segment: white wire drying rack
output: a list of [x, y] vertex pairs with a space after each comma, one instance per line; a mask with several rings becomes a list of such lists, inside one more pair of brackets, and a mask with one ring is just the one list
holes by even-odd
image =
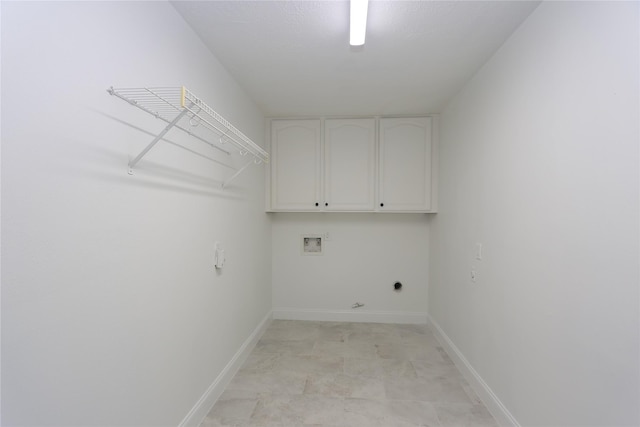
[[[109, 88], [108, 93], [117, 97], [167, 123], [166, 127], [133, 159], [129, 163], [129, 174], [133, 173], [134, 166], [174, 127], [179, 129], [219, 151], [228, 155], [231, 153], [210, 141], [194, 133], [192, 129], [201, 126], [219, 135], [219, 144], [230, 142], [238, 149], [241, 155], [250, 154], [253, 158], [222, 183], [223, 188], [227, 185], [253, 163], [269, 162], [269, 154], [216, 112], [204, 102], [183, 86], [177, 87]], [[186, 117], [191, 129], [180, 124], [181, 120]]]

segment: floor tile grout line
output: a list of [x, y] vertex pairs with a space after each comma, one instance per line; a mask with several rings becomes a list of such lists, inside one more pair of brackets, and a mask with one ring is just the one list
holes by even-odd
[[[402, 360], [394, 358], [404, 353], [393, 353], [380, 354], [380, 347], [376, 348], [375, 356], [371, 359], [350, 358], [347, 353], [350, 342], [360, 334], [366, 338], [367, 334], [382, 340], [393, 338], [402, 347], [410, 346], [421, 342], [421, 336], [428, 341], [432, 333], [427, 329], [416, 327], [406, 327], [388, 324], [384, 325], [356, 324], [356, 325], [332, 322], [334, 329], [321, 331], [322, 322], [302, 322], [288, 321], [284, 324], [273, 323], [269, 329], [275, 331], [263, 336], [264, 341], [275, 336], [292, 338], [311, 335], [315, 337], [312, 343], [312, 349], [316, 349], [318, 354], [314, 351], [302, 357], [298, 354], [286, 354], [291, 348], [275, 353], [259, 352], [261, 346], [257, 346], [252, 355], [266, 355], [267, 360], [270, 356], [277, 360], [289, 356], [288, 362], [295, 362], [297, 358], [303, 362], [292, 368], [300, 370], [309, 369], [314, 372], [298, 372], [294, 376], [303, 376], [304, 382], [301, 387], [295, 388], [300, 392], [298, 404], [313, 396], [321, 396], [325, 393], [333, 393], [332, 389], [324, 390], [319, 388], [320, 394], [307, 394], [309, 384], [310, 378], [316, 379], [319, 377], [328, 375], [333, 379], [340, 377], [354, 379], [360, 378], [365, 385], [369, 381], [371, 372], [365, 375], [362, 370], [358, 375], [358, 370], [347, 372], [347, 360], [353, 359], [365, 364], [375, 360], [374, 366], [379, 366], [381, 370], [372, 377], [377, 379], [383, 388], [383, 397], [379, 396], [373, 400], [379, 402], [384, 402], [384, 406], [388, 409], [384, 416], [394, 420], [394, 414], [389, 412], [390, 408], [402, 401], [403, 405], [420, 403], [422, 406], [437, 407], [437, 412], [433, 407], [430, 416], [430, 425], [439, 425], [443, 427], [449, 427], [452, 423], [446, 424], [445, 419], [456, 421], [460, 417], [479, 416], [475, 413], [470, 412], [469, 408], [481, 408], [488, 414], [484, 406], [475, 402], [473, 396], [469, 395], [464, 383], [460, 381], [460, 373], [450, 360], [443, 360], [435, 346], [435, 353], [425, 350], [423, 354], [414, 360], [405, 354]], [[394, 399], [393, 393], [389, 394], [388, 382], [395, 378], [396, 380], [405, 379], [410, 379], [407, 386], [422, 384], [428, 388], [433, 386], [438, 381], [446, 385], [453, 386], [458, 394], [451, 394], [443, 400], [438, 397], [432, 402], [424, 399], [435, 399], [430, 394], [423, 394], [420, 400], [413, 400], [414, 396], [409, 393], [395, 395], [412, 398], [404, 400]], [[256, 394], [256, 401], [249, 416], [255, 422], [258, 417], [258, 397], [262, 400], [266, 410], [272, 410], [277, 409], [264, 404], [264, 399], [284, 399], [285, 403], [287, 398], [286, 390], [283, 395], [283, 389], [274, 388], [269, 391]], [[331, 345], [323, 349], [321, 343], [316, 347], [317, 342], [335, 342], [322, 337], [331, 337], [337, 328], [342, 329], [338, 343], [343, 343], [343, 346], [334, 346], [334, 348], [340, 348], [344, 354], [334, 354], [339, 363], [322, 364], [323, 359], [326, 363]], [[281, 370], [287, 367], [280, 364], [261, 361], [259, 356], [254, 358], [256, 372], [252, 375], [259, 377], [260, 369], [269, 373], [275, 379], [279, 376], [285, 375], [288, 370]], [[346, 389], [351, 391], [340, 393], [347, 393], [352, 397], [339, 397], [339, 401], [351, 403], [358, 400], [362, 405], [372, 402], [372, 397], [357, 397], [358, 389]], [[422, 375], [431, 367], [417, 365], [430, 363], [434, 363], [433, 368], [435, 373], [440, 368], [444, 369], [439, 376], [430, 377]], [[363, 416], [370, 415], [366, 412], [360, 413], [356, 412], [342, 413], [342, 416]], [[489, 414], [489, 419], [481, 419], [488, 425], [497, 425]], [[411, 372], [406, 371], [402, 366], [411, 366]], [[296, 417], [295, 413], [283, 416]], [[298, 344], [299, 350], [305, 346]], [[240, 371], [246, 372], [244, 365]], [[315, 416], [326, 415], [321, 412]], [[245, 364], [252, 362], [249, 358]], [[407, 417], [403, 413], [402, 420]], [[282, 340], [276, 340], [282, 345]], [[400, 372], [395, 370], [400, 366]], [[433, 360], [436, 356], [440, 360]], [[441, 382], [448, 378], [448, 382]], [[424, 349], [429, 347], [426, 343]], [[413, 391], [420, 393], [419, 389]], [[382, 355], [387, 356], [386, 358], [380, 357]], [[459, 403], [450, 403], [449, 401], [457, 402]], [[416, 421], [414, 425], [420, 425]], [[424, 369], [421, 373], [419, 368]], [[402, 387], [398, 390], [403, 392]], [[327, 408], [329, 414], [331, 410]], [[480, 416], [485, 416], [483, 412]], [[411, 375], [405, 378], [407, 374]]]

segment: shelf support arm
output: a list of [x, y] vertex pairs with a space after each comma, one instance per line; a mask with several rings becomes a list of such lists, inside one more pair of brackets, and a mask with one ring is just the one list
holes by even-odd
[[231, 176], [225, 180], [222, 184], [223, 189], [232, 181], [251, 165], [252, 164], [257, 162], [253, 158], [238, 170]]
[[151, 142], [151, 143], [146, 146], [134, 159], [129, 162], [129, 175], [133, 174], [133, 169], [135, 166], [159, 140], [161, 140], [167, 132], [179, 122], [179, 121], [188, 111], [187, 109], [183, 109]]

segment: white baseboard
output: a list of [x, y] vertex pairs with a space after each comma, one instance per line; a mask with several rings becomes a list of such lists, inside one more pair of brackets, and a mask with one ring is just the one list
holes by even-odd
[[521, 427], [517, 421], [469, 362], [434, 320], [428, 315], [428, 322], [436, 337], [452, 360], [476, 393], [496, 420], [500, 426], [507, 427]]
[[360, 309], [348, 310], [331, 310], [309, 309], [275, 308], [273, 314], [273, 319], [290, 320], [332, 321], [343, 322], [391, 323], [410, 324], [427, 324], [427, 312], [394, 312], [368, 311]]
[[234, 356], [225, 367], [182, 421], [178, 427], [198, 427], [212, 408], [234, 376], [243, 364], [271, 322], [273, 313], [269, 312], [246, 340]]

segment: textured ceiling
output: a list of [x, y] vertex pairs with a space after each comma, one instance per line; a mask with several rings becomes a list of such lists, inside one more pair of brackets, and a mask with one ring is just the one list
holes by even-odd
[[434, 113], [441, 111], [446, 103], [504, 42], [540, 2], [524, 1], [370, 1], [365, 46], [357, 48], [350, 47], [348, 40], [349, 18], [349, 1], [295, 1], [172, 1], [173, 5], [219, 60], [246, 90], [267, 116], [334, 115], [384, 115]]

